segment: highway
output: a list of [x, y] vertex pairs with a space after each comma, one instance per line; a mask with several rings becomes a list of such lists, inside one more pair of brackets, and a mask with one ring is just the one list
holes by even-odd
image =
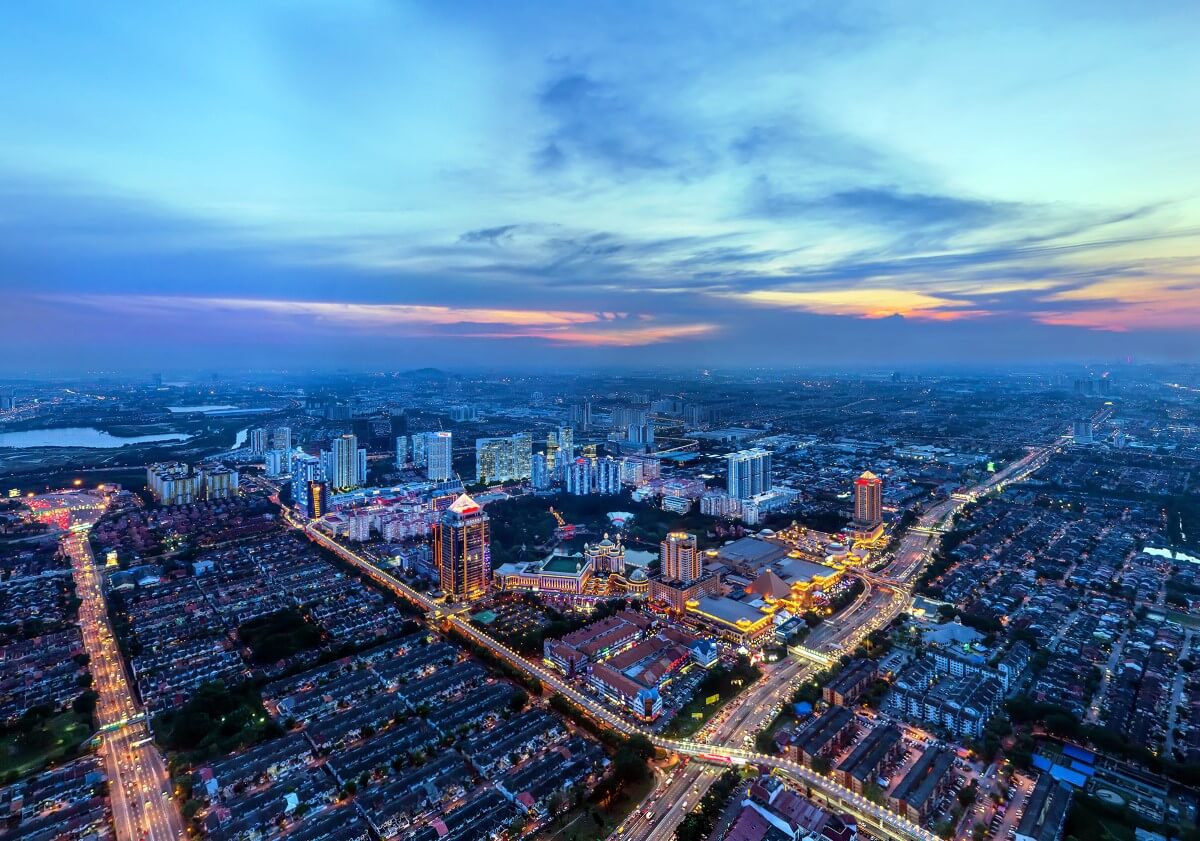
[[101, 733], [101, 746], [109, 781], [109, 791], [117, 837], [123, 841], [173, 841], [184, 837], [184, 825], [171, 792], [171, 784], [165, 764], [155, 745], [142, 709], [136, 702], [108, 616], [100, 578], [88, 540], [88, 532], [106, 507], [102, 499], [86, 493], [64, 493], [41, 497], [55, 504], [51, 510], [36, 512], [40, 516], [56, 516], [67, 510], [72, 520], [61, 544], [70, 557], [76, 590], [81, 601], [79, 621], [94, 683], [92, 689], [98, 694], [96, 713]]

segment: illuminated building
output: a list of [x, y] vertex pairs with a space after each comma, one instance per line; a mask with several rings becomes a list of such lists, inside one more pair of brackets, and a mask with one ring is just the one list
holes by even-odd
[[412, 456], [411, 463], [413, 467], [419, 467], [424, 468], [427, 464], [427, 438], [429, 433], [420, 433], [412, 436]]
[[557, 435], [553, 431], [547, 434], [547, 440], [545, 450], [545, 457], [548, 470], [551, 476], [556, 475], [559, 465]]
[[406, 436], [397, 436], [395, 440], [395, 464], [397, 468], [405, 468], [408, 464], [408, 445]]
[[591, 460], [580, 458], [564, 464], [563, 475], [566, 492], [573, 495], [587, 495], [593, 492], [595, 488], [595, 464]]
[[152, 464], [147, 467], [147, 487], [156, 501], [163, 505], [190, 504], [201, 497], [201, 478], [200, 474], [192, 475], [188, 465], [176, 462]]
[[437, 482], [448, 481], [453, 477], [452, 460], [452, 436], [450, 432], [444, 431], [427, 433], [426, 444], [426, 476], [431, 481]]
[[306, 509], [308, 505], [308, 491], [309, 483], [313, 481], [323, 481], [324, 477], [322, 465], [322, 460], [315, 456], [309, 455], [298, 448], [292, 456], [291, 465], [291, 484], [293, 499], [296, 505]]
[[350, 514], [348, 520], [348, 538], [353, 541], [358, 542], [367, 542], [370, 538], [372, 517], [367, 511], [359, 511]]
[[594, 444], [586, 444], [581, 447], [581, 455], [585, 458], [594, 459], [598, 458], [598, 449], [597, 445], [593, 443]]
[[365, 483], [366, 450], [358, 447], [358, 437], [353, 434], [345, 434], [334, 440], [331, 445], [331, 449], [322, 453], [324, 479], [329, 482], [332, 488], [341, 491], [355, 488]]
[[10, 387], [0, 388], [0, 411], [9, 411], [15, 409], [15, 391]]
[[553, 555], [545, 560], [502, 564], [493, 572], [493, 581], [498, 590], [525, 590], [551, 592], [582, 596], [587, 590], [594, 571], [591, 561], [583, 555]]
[[264, 456], [268, 449], [268, 431], [264, 428], [255, 428], [250, 431], [249, 438], [250, 451], [252, 455], [259, 456]]
[[327, 482], [311, 480], [307, 484], [307, 515], [309, 519], [318, 519], [322, 517], [328, 512], [329, 504], [329, 494]]
[[277, 428], [273, 431], [272, 440], [272, 449], [281, 450], [285, 452], [290, 452], [292, 448], [291, 430], [290, 427], [282, 426]]
[[439, 573], [439, 586], [448, 598], [457, 601], [478, 599], [486, 593], [491, 572], [490, 537], [489, 518], [479, 505], [466, 494], [461, 494], [444, 513], [434, 537], [434, 551]]
[[677, 614], [683, 614], [689, 602], [707, 596], [720, 596], [723, 591], [719, 573], [714, 572], [703, 575], [691, 582], [683, 582], [660, 577], [648, 580], [647, 595], [650, 601], [660, 604]]
[[878, 528], [882, 523], [882, 479], [867, 470], [854, 481], [854, 526], [856, 531], [869, 533]]
[[670, 532], [660, 544], [660, 556], [662, 579], [676, 581], [686, 584], [695, 581], [701, 577], [702, 561], [695, 536], [684, 532]]
[[742, 504], [740, 500], [724, 492], [715, 491], [703, 494], [699, 501], [700, 513], [718, 518], [735, 519], [742, 515]]
[[237, 470], [222, 466], [206, 467], [202, 472], [202, 484], [204, 497], [209, 500], [228, 499], [237, 495], [239, 488], [239, 474]]
[[763, 448], [754, 448], [726, 454], [727, 476], [727, 491], [730, 496], [745, 500], [766, 492], [772, 488], [772, 454]]
[[552, 475], [547, 462], [547, 456], [543, 453], [537, 453], [532, 456], [531, 477], [531, 483], [534, 488], [540, 490], [548, 489], [552, 483]]
[[598, 494], [607, 495], [619, 494], [622, 488], [621, 477], [621, 463], [609, 456], [602, 459], [588, 459], [595, 466], [595, 489]]
[[686, 606], [687, 618], [736, 645], [753, 646], [773, 633], [774, 625], [772, 613], [730, 598], [707, 596], [689, 601]]
[[616, 541], [611, 540], [606, 533], [602, 540], [595, 543], [585, 543], [582, 554], [590, 561], [595, 574], [606, 575], [614, 574], [623, 575], [625, 571], [625, 550], [619, 535]]
[[481, 483], [500, 483], [531, 478], [532, 468], [532, 441], [529, 433], [518, 433], [511, 436], [476, 439], [476, 482]]
[[569, 426], [558, 427], [557, 440], [559, 455], [564, 461], [569, 463], [574, 457], [574, 452], [573, 429]]

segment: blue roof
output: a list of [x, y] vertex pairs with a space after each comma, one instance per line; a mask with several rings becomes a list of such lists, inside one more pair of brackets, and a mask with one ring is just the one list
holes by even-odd
[[1083, 788], [1087, 781], [1086, 777], [1078, 772], [1059, 765], [1053, 765], [1050, 770], [1051, 776], [1056, 779], [1078, 788]]
[[1093, 753], [1077, 746], [1070, 744], [1064, 744], [1062, 751], [1065, 756], [1089, 764], [1093, 764], [1095, 757]]
[[1090, 765], [1075, 761], [1072, 761], [1069, 766], [1074, 770], [1086, 776], [1091, 776], [1096, 770]]
[[1041, 771], [1048, 771], [1052, 766], [1052, 762], [1046, 757], [1040, 754], [1035, 754], [1032, 759], [1032, 763], [1035, 768]]
[[812, 704], [808, 702], [799, 702], [792, 705], [796, 716], [803, 716], [811, 714], [813, 710]]

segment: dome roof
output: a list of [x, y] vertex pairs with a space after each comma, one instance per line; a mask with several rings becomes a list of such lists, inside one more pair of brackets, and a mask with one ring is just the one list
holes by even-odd
[[637, 582], [642, 582], [647, 580], [647, 575], [644, 569], [638, 568], [631, 573], [630, 580]]

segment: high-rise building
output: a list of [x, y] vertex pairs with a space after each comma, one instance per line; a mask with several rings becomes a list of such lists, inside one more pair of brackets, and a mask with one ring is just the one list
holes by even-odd
[[427, 449], [428, 435], [431, 433], [424, 432], [412, 435], [412, 466], [415, 468], [423, 468], [427, 466]]
[[1090, 444], [1094, 442], [1094, 434], [1092, 422], [1089, 418], [1081, 418], [1073, 421], [1072, 430], [1072, 438], [1075, 444]]
[[323, 453], [325, 478], [332, 488], [339, 491], [358, 487], [366, 481], [366, 449], [358, 447], [358, 438], [353, 434], [345, 434], [331, 442], [331, 448]]
[[288, 471], [289, 467], [287, 463], [289, 454], [285, 451], [277, 449], [269, 449], [265, 454], [266, 477], [271, 478], [278, 478]]
[[532, 441], [530, 433], [517, 433], [511, 436], [476, 439], [476, 481], [482, 483], [498, 483], [532, 478]]
[[250, 430], [249, 437], [250, 453], [255, 456], [264, 456], [269, 448], [269, 437], [266, 428], [255, 428]]
[[407, 466], [408, 462], [408, 452], [407, 437], [402, 435], [395, 438], [395, 463], [396, 467], [401, 469]]
[[695, 535], [684, 532], [670, 532], [660, 544], [660, 557], [662, 578], [669, 581], [678, 581], [684, 583], [690, 583], [699, 579], [702, 573], [702, 560]]
[[629, 443], [637, 445], [642, 447], [646, 447], [654, 444], [654, 427], [652, 423], [647, 422], [639, 424], [630, 424], [626, 430], [626, 439]]
[[587, 495], [593, 492], [595, 484], [595, 477], [594, 462], [585, 458], [580, 458], [564, 465], [564, 482], [567, 493], [574, 495]]
[[622, 488], [621, 475], [621, 462], [609, 457], [588, 460], [595, 465], [595, 489], [598, 494], [607, 495], [619, 494]]
[[563, 426], [558, 428], [557, 437], [558, 451], [558, 456], [568, 463], [573, 460], [575, 452], [573, 433], [573, 429], [569, 426]]
[[291, 484], [293, 499], [298, 507], [307, 508], [309, 500], [308, 495], [309, 483], [315, 481], [324, 481], [323, 468], [323, 460], [319, 457], [307, 454], [298, 448], [291, 458], [291, 471], [292, 479]]
[[772, 453], [762, 448], [755, 448], [726, 454], [727, 472], [727, 491], [729, 495], [741, 499], [747, 499], [770, 490], [772, 486]]
[[283, 426], [275, 428], [272, 438], [272, 448], [289, 452], [292, 450], [292, 440], [290, 427]]
[[426, 476], [431, 481], [437, 482], [448, 481], [453, 477], [452, 460], [452, 433], [445, 431], [427, 433], [426, 442]]
[[198, 473], [193, 475], [188, 465], [177, 462], [150, 464], [146, 472], [148, 489], [156, 501], [163, 505], [189, 504], [201, 498], [202, 476]]
[[319, 519], [327, 513], [329, 505], [328, 484], [322, 481], [308, 481], [307, 486], [307, 501], [306, 512], [309, 519]]
[[612, 420], [611, 424], [613, 429], [625, 431], [631, 426], [641, 426], [647, 423], [648, 415], [647, 410], [643, 407], [618, 406], [613, 409], [611, 415]]
[[588, 399], [578, 403], [574, 403], [568, 407], [568, 424], [574, 428], [585, 431], [589, 429], [592, 423], [591, 403]]
[[463, 493], [445, 512], [434, 536], [434, 554], [439, 574], [439, 586], [449, 599], [456, 601], [477, 599], [485, 594], [491, 574], [490, 529], [488, 516], [474, 500]]
[[[556, 475], [559, 467], [559, 450], [558, 435], [557, 431], [551, 430], [547, 435], [545, 454], [548, 469], [551, 475]], [[565, 462], [565, 455], [562, 460]]]
[[854, 499], [855, 505], [854, 524], [857, 529], [864, 531], [873, 530], [882, 524], [882, 488], [883, 480], [869, 471], [865, 471], [854, 481]]
[[15, 408], [15, 392], [13, 388], [9, 387], [0, 388], [0, 411], [9, 411]]
[[202, 484], [204, 497], [209, 500], [228, 499], [238, 494], [239, 486], [239, 474], [237, 470], [219, 465], [202, 469]]
[[552, 483], [552, 476], [547, 464], [547, 456], [543, 453], [537, 453], [532, 455], [531, 478], [531, 484], [535, 489], [544, 490], [550, 487]]

